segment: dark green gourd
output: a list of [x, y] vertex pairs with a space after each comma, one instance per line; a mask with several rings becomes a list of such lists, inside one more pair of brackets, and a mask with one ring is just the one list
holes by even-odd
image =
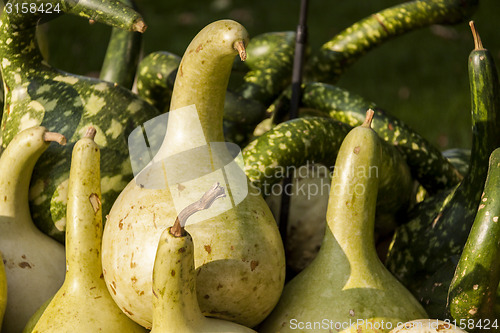
[[[0, 35], [0, 61], [5, 92], [5, 102], [1, 128], [2, 148], [6, 147], [16, 133], [28, 127], [39, 125], [45, 126], [48, 130], [62, 133], [68, 140], [68, 146], [63, 148], [51, 147], [42, 155], [36, 166], [30, 190], [30, 206], [35, 224], [46, 233], [62, 242], [64, 237], [67, 183], [72, 146], [90, 124], [97, 129], [96, 141], [101, 148], [103, 157], [101, 166], [103, 211], [106, 214], [115, 198], [132, 177], [132, 172], [128, 156], [127, 133], [145, 121], [159, 114], [157, 110], [125, 88], [101, 80], [70, 74], [52, 67], [44, 61], [37, 45], [35, 34], [37, 22], [46, 18], [41, 13], [31, 14], [4, 13], [1, 18]], [[43, 2], [45, 6], [52, 4], [53, 9], [57, 6], [62, 12], [76, 15], [123, 29], [143, 32], [146, 26], [140, 15], [132, 9], [115, 0], [96, 0], [73, 2], [55, 0]], [[41, 4], [33, 0], [25, 2]]]
[[309, 76], [316, 81], [332, 83], [337, 81], [347, 68], [362, 56], [372, 49], [386, 41], [414, 30], [434, 24], [456, 24], [470, 17], [474, 12], [480, 0], [414, 0], [404, 2], [400, 4], [383, 10], [373, 14], [355, 23], [338, 34], [320, 48], [313, 56], [310, 62]]
[[423, 285], [433, 285], [432, 276], [455, 256], [460, 256], [467, 239], [477, 211], [488, 170], [488, 160], [492, 151], [500, 145], [500, 137], [497, 132], [500, 127], [498, 77], [494, 62], [489, 52], [482, 47], [478, 35], [474, 33], [476, 47], [470, 54], [468, 63], [472, 110], [472, 147], [468, 173], [458, 185], [448, 190], [440, 192], [417, 205], [409, 214], [408, 222], [397, 230], [390, 249], [387, 264], [390, 270], [407, 286], [419, 296]]

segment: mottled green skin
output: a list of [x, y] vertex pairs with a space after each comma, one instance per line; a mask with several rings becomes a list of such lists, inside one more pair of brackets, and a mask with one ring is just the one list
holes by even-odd
[[500, 280], [500, 202], [500, 148], [497, 148], [490, 157], [489, 169], [484, 189], [474, 222], [464, 248], [449, 290], [449, 307], [451, 315], [456, 319], [488, 319], [493, 320], [499, 317], [500, 313], [494, 313], [494, 307], [496, 295]]
[[[65, 206], [65, 195], [61, 188], [68, 176], [72, 143], [79, 139], [89, 125], [94, 125], [97, 130], [96, 141], [102, 149], [103, 158], [102, 163], [103, 210], [106, 215], [115, 198], [132, 177], [126, 138], [131, 130], [159, 113], [156, 109], [126, 89], [101, 80], [78, 76], [55, 69], [44, 61], [39, 51], [35, 38], [36, 16], [26, 16], [7, 15], [3, 14], [0, 23], [0, 66], [6, 91], [2, 129], [1, 145], [4, 149], [15, 135], [22, 129], [36, 125], [41, 125], [66, 136], [69, 144], [65, 147], [50, 147], [39, 160], [34, 172], [30, 190], [30, 205], [35, 223], [41, 230], [60, 241], [64, 241], [64, 224]], [[85, 16], [91, 16], [105, 23], [113, 23], [117, 26], [131, 29], [134, 23], [142, 19], [136, 12], [118, 2], [110, 1], [103, 8], [104, 12], [100, 15], [95, 14], [92, 8], [93, 4], [100, 5], [100, 0], [87, 2], [89, 8], [68, 7], [66, 12]]]
[[360, 57], [372, 49], [386, 41], [414, 30], [434, 24], [456, 24], [470, 17], [477, 7], [479, 0], [413, 0], [391, 7], [371, 15], [355, 23], [338, 34], [320, 48], [314, 55], [309, 64], [308, 76], [313, 80], [331, 83], [336, 82], [349, 66], [356, 62]]
[[[280, 124], [256, 139], [246, 146], [242, 152], [245, 163], [245, 171], [253, 186], [265, 194], [271, 190], [271, 186], [285, 177], [287, 168], [292, 167], [297, 168], [308, 163], [323, 163], [332, 171], [338, 151], [344, 138], [351, 129], [349, 125], [332, 119], [320, 117], [309, 117], [291, 120]], [[409, 170], [400, 153], [389, 144], [382, 144], [383, 157], [378, 175], [380, 179], [377, 214], [394, 213], [408, 204], [411, 192], [412, 181]]]
[[164, 51], [158, 51], [149, 54], [140, 61], [137, 72], [137, 90], [139, 95], [159, 110], [168, 110], [169, 106], [177, 70], [181, 60], [181, 57], [172, 53]]
[[450, 162], [463, 177], [467, 174], [470, 160], [471, 153], [470, 149], [460, 148], [452, 148], [454, 149], [449, 149], [442, 152], [443, 156], [447, 158]]
[[[100, 74], [100, 79], [106, 81], [118, 84], [130, 90], [133, 86], [140, 55], [142, 39], [142, 34], [137, 32], [128, 31], [118, 28], [113, 28], [108, 46]], [[133, 1], [129, 0], [120, 0], [125, 4], [137, 10], [137, 9]]]
[[[325, 115], [353, 126], [359, 126], [364, 120], [367, 109], [371, 108], [375, 110], [375, 114], [372, 127], [383, 140], [397, 147], [404, 157], [410, 168], [413, 177], [431, 194], [457, 184], [462, 178], [455, 168], [441, 153], [436, 147], [397, 118], [376, 107], [375, 103], [366, 100], [362, 97], [351, 92], [333, 85], [316, 82], [305, 83], [303, 88], [302, 105], [307, 108], [312, 108], [322, 111]], [[280, 101], [273, 105], [279, 123], [282, 117], [283, 111], [288, 109], [289, 101], [289, 92], [280, 96]]]
[[472, 145], [469, 171], [465, 178], [454, 188], [438, 194], [425, 200], [414, 208], [409, 214], [408, 222], [397, 230], [387, 258], [387, 264], [390, 270], [408, 287], [418, 295], [423, 283], [431, 284], [432, 280], [425, 282], [453, 256], [461, 254], [477, 211], [487, 174], [489, 156], [494, 149], [500, 146], [500, 137], [497, 132], [500, 127], [498, 77], [494, 63], [487, 50], [473, 50], [469, 57], [469, 77], [471, 94], [472, 132]]
[[[286, 285], [279, 303], [258, 330], [262, 333], [309, 332], [376, 333], [389, 332], [389, 328], [380, 329], [380, 322], [390, 323], [395, 327], [397, 323], [427, 317], [422, 307], [410, 293], [384, 266], [378, 257], [375, 249], [374, 234], [374, 225], [379, 179], [368, 174], [359, 174], [356, 170], [379, 166], [383, 168], [382, 142], [374, 131], [365, 125], [352, 129], [342, 142], [335, 164], [339, 171], [333, 174], [326, 218], [327, 224], [323, 241], [319, 253], [312, 263], [302, 271]], [[300, 322], [321, 322], [326, 319], [332, 326], [312, 329], [294, 328], [292, 320]], [[336, 323], [344, 326], [340, 328], [334, 327]], [[363, 188], [361, 193], [355, 189]]]

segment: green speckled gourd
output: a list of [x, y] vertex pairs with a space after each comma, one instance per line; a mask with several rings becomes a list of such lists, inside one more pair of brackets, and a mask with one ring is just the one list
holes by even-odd
[[114, 333], [118, 332], [137, 333], [146, 333], [145, 329], [128, 318], [118, 307], [114, 302], [108, 291], [104, 281], [101, 260], [101, 247], [103, 227], [102, 222], [100, 171], [100, 151], [98, 145], [94, 142], [95, 129], [90, 127], [82, 138], [74, 145], [72, 157], [68, 188], [66, 243], [66, 276], [63, 284], [49, 303], [33, 329], [33, 333], [105, 332]]
[[321, 47], [312, 57], [306, 74], [311, 80], [328, 83], [335, 83], [349, 66], [370, 50], [388, 40], [414, 30], [434, 24], [456, 24], [465, 20], [473, 14], [477, 7], [479, 0], [415, 0], [404, 2], [400, 4], [375, 13], [357, 22], [339, 33]]
[[[490, 156], [488, 173], [484, 189], [475, 219], [450, 286], [448, 296], [449, 311], [455, 320], [473, 319], [476, 324], [480, 321], [488, 321], [492, 324], [495, 319], [500, 317], [500, 313], [495, 313], [495, 306], [500, 279], [500, 169], [500, 148], [496, 148]], [[483, 327], [475, 326], [472, 332], [480, 332]]]
[[[327, 213], [327, 225], [323, 242], [317, 256], [311, 264], [288, 283], [277, 306], [259, 328], [260, 333], [311, 332], [388, 332], [388, 322], [395, 327], [397, 323], [427, 317], [421, 305], [397, 280], [384, 266], [377, 255], [374, 242], [374, 226], [375, 210], [379, 179], [376, 174], [369, 171], [381, 167], [382, 151], [381, 142], [376, 133], [370, 128], [372, 113], [368, 112], [366, 123], [351, 130], [343, 141], [337, 157], [331, 187]], [[386, 325], [380, 330], [382, 320]], [[380, 329], [370, 329], [369, 325], [376, 327]], [[313, 326], [316, 321], [320, 326]]]
[[[410, 168], [413, 177], [430, 193], [434, 193], [440, 190], [452, 187], [460, 182], [462, 176], [448, 159], [444, 158], [439, 150], [427, 140], [413, 130], [400, 120], [379, 108], [375, 104], [356, 94], [345, 89], [329, 84], [317, 82], [308, 82], [303, 85], [302, 104], [304, 108], [312, 108], [321, 112], [325, 115], [353, 126], [359, 126], [363, 121], [366, 110], [370, 108], [375, 110], [376, 116], [373, 122], [373, 128], [383, 140], [397, 147], [404, 157]], [[276, 122], [280, 122], [283, 114], [289, 109], [290, 97], [290, 91], [286, 91], [274, 104], [271, 109]]]
[[415, 294], [419, 295], [422, 284], [432, 285], [433, 281], [426, 281], [437, 271], [441, 268], [454, 256], [460, 256], [467, 239], [477, 211], [488, 169], [488, 162], [491, 152], [500, 146], [500, 137], [497, 132], [500, 127], [500, 95], [497, 71], [493, 59], [487, 50], [483, 48], [477, 34], [474, 34], [476, 48], [470, 53], [468, 64], [471, 96], [472, 142], [471, 157], [467, 174], [458, 185], [450, 189], [442, 191], [418, 204], [408, 214], [408, 221], [397, 230], [390, 249], [386, 264], [393, 273]]
[[[37, 21], [42, 18], [43, 14], [9, 14], [4, 11], [0, 23], [0, 66], [5, 87], [5, 100], [1, 131], [2, 147], [6, 147], [16, 133], [28, 127], [41, 124], [50, 130], [59, 132], [66, 136], [70, 146], [83, 134], [87, 126], [94, 125], [97, 130], [96, 141], [101, 147], [103, 156], [101, 170], [103, 193], [103, 212], [107, 212], [117, 195], [132, 177], [132, 172], [127, 151], [127, 143], [126, 138], [129, 131], [159, 113], [156, 109], [126, 89], [101, 80], [70, 74], [52, 67], [43, 60], [36, 43], [35, 32]], [[64, 241], [65, 205], [71, 149], [62, 149], [51, 146], [41, 157], [35, 169], [30, 189], [30, 206], [34, 221], [41, 230], [60, 241]], [[54, 0], [49, 2], [43, 1], [47, 8], [48, 3], [59, 6], [61, 11], [130, 30], [143, 31], [145, 27], [143, 20], [135, 11], [115, 0], [94, 0], [71, 2]], [[25, 2], [41, 4], [33, 0]]]
[[[325, 164], [332, 172], [338, 151], [344, 138], [352, 128], [346, 124], [332, 119], [320, 117], [308, 117], [296, 119], [282, 123], [257, 138], [244, 148], [243, 155], [245, 166], [245, 171], [251, 182], [251, 186], [255, 188], [265, 196], [269, 195], [273, 189], [273, 185], [283, 179], [287, 174], [286, 170], [291, 167], [297, 168], [303, 165], [315, 163]], [[401, 154], [393, 146], [382, 142], [382, 166], [379, 171], [380, 183], [378, 188], [379, 194], [377, 201], [377, 230], [382, 233], [395, 229], [394, 219], [390, 215], [406, 209], [411, 196], [412, 180], [409, 169]]]
[[[136, 73], [139, 60], [142, 43], [142, 34], [135, 31], [129, 31], [119, 28], [113, 27], [108, 46], [100, 73], [100, 79], [109, 82], [118, 84], [128, 89], [132, 89]], [[126, 5], [131, 7], [135, 10], [137, 10], [135, 3], [131, 0], [119, 0]]]
[[256, 332], [249, 328], [227, 321], [203, 316], [198, 304], [196, 292], [196, 272], [194, 262], [194, 248], [193, 241], [189, 234], [178, 237], [173, 236], [168, 228], [163, 232], [159, 242], [153, 273], [154, 300], [152, 333], [175, 333], [179, 332], [192, 333], [216, 332], [249, 333]]
[[0, 191], [2, 199], [0, 203], [0, 249], [5, 266], [8, 288], [7, 306], [2, 327], [2, 333], [20, 333], [31, 315], [49, 298], [59, 289], [63, 282], [65, 270], [65, 254], [63, 245], [44, 234], [34, 225], [29, 211], [28, 196], [29, 184], [35, 163], [40, 156], [49, 146], [52, 140], [64, 145], [65, 137], [59, 134], [48, 132], [44, 127], [32, 127], [17, 134], [4, 151], [0, 158]]
[[[221, 20], [209, 24], [196, 35], [185, 51], [177, 75], [174, 86], [165, 138], [155, 158], [159, 161], [169, 161], [176, 156], [184, 156], [187, 160], [177, 159], [173, 169], [165, 171], [167, 180], [169, 175], [179, 170], [179, 177], [187, 177], [184, 173], [190, 168], [202, 170], [202, 175], [176, 182], [173, 186], [147, 188], [139, 181], [130, 182], [116, 200], [108, 216], [103, 237], [103, 259], [104, 277], [113, 297], [122, 310], [138, 323], [150, 329], [152, 322], [152, 269], [159, 238], [164, 229], [176, 219], [177, 213], [175, 200], [185, 198], [188, 192], [204, 188], [205, 181], [221, 171], [210, 164], [221, 160], [232, 161], [235, 156], [228, 156], [225, 150], [203, 154], [191, 153], [198, 148], [217, 142], [225, 142], [222, 128], [225, 94], [234, 58], [239, 53], [242, 59], [245, 54], [243, 45], [248, 42], [247, 32], [239, 23], [229, 20]], [[193, 238], [195, 246], [194, 253], [197, 272], [197, 289], [198, 301], [204, 315], [232, 321], [251, 327], [263, 320], [277, 303], [283, 287], [285, 271], [284, 250], [276, 223], [262, 196], [249, 186], [248, 194], [241, 202], [233, 204], [237, 193], [231, 190], [226, 198], [218, 201], [215, 205], [228, 205], [219, 215], [210, 217], [202, 214], [203, 220], [185, 226]], [[243, 177], [245, 189], [248, 181], [241, 169], [225, 169], [228, 175], [234, 172]], [[149, 168], [140, 173], [146, 178], [152, 175], [154, 170]]]

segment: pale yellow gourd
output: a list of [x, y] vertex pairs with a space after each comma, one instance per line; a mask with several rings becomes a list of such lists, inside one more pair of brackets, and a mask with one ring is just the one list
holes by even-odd
[[[195, 265], [197, 272], [197, 293], [200, 309], [204, 315], [232, 321], [251, 327], [262, 321], [271, 311], [278, 301], [284, 284], [285, 266], [283, 246], [275, 220], [261, 195], [252, 187], [248, 188], [248, 194], [241, 202], [237, 202], [235, 188], [231, 187], [225, 200], [218, 200], [214, 207], [232, 207], [215, 216], [195, 215], [199, 222], [189, 221], [185, 228], [193, 238]], [[245, 59], [244, 45], [248, 42], [247, 31], [238, 23], [228, 19], [212, 23], [199, 32], [187, 48], [180, 64], [173, 92], [166, 134], [163, 144], [155, 158], [166, 160], [179, 155], [174, 171], [180, 174], [189, 168], [198, 170], [205, 175], [217, 174], [219, 166], [235, 158], [222, 149], [215, 151], [209, 146], [210, 162], [203, 160], [201, 154], [192, 153], [197, 148], [216, 142], [224, 142], [222, 123], [224, 99], [231, 68], [236, 54]], [[169, 177], [168, 170], [160, 172], [157, 176], [148, 173], [150, 169], [144, 169], [136, 180], [129, 183], [116, 200], [108, 216], [103, 237], [103, 267], [106, 283], [115, 301], [128, 316], [147, 328], [151, 328], [153, 299], [152, 290], [152, 273], [158, 242], [163, 231], [172, 224], [179, 212], [175, 202], [187, 192], [205, 189], [214, 183], [209, 176], [192, 179], [170, 187], [152, 188], [137, 180], [141, 178], [166, 181]], [[241, 169], [231, 168], [226, 175], [242, 174], [244, 188], [248, 187], [246, 177]]]
[[147, 331], [132, 321], [120, 310], [111, 297], [104, 282], [101, 263], [102, 212], [101, 208], [100, 159], [100, 151], [93, 139], [95, 135], [95, 128], [90, 128], [84, 137], [74, 145], [69, 179], [67, 212], [66, 241], [67, 270], [64, 283], [54, 296], [34, 327], [33, 333], [46, 333], [50, 332], [59, 333], [101, 332], [118, 333], [143, 333]]
[[317, 256], [312, 263], [286, 285], [279, 303], [259, 329], [260, 333], [311, 332], [341, 332], [358, 333], [371, 332], [375, 333], [388, 332], [399, 323], [414, 319], [427, 318], [424, 309], [405, 287], [396, 280], [384, 266], [378, 257], [375, 249], [374, 232], [375, 208], [377, 193], [381, 151], [380, 141], [377, 135], [370, 127], [373, 111], [369, 111], [364, 125], [355, 128], [345, 137], [338, 154], [332, 179], [327, 214], [327, 225], [323, 242]]
[[[198, 333], [209, 332], [256, 333], [254, 330], [229, 321], [204, 317], [199, 306], [196, 293], [196, 272], [194, 264], [194, 247], [192, 238], [184, 229], [185, 220], [193, 213], [187, 213], [182, 221], [177, 220], [172, 228], [167, 228], [161, 235], [155, 259], [153, 274], [153, 327], [150, 333]], [[211, 188], [195, 205], [200, 204], [194, 212], [209, 208], [213, 201], [224, 195], [224, 189], [217, 185]]]
[[57, 141], [61, 144], [65, 144], [65, 137], [59, 134], [49, 132], [43, 127], [32, 127], [17, 134], [0, 157], [0, 249], [5, 265], [5, 272], [7, 279], [7, 305], [2, 326], [2, 333], [20, 333], [33, 313], [60, 288], [64, 280], [65, 268], [65, 257], [64, 246], [40, 232], [33, 223], [28, 204], [28, 189], [34, 166], [40, 156], [48, 147], [51, 141]]

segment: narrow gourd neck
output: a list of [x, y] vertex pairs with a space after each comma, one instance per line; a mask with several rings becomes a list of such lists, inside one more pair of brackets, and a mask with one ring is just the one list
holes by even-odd
[[3, 215], [16, 217], [16, 224], [27, 223], [32, 224], [31, 219], [28, 202], [28, 194], [29, 186], [34, 167], [38, 159], [41, 155], [48, 147], [51, 141], [56, 141], [61, 144], [65, 144], [66, 140], [61, 134], [47, 132], [44, 127], [34, 127], [23, 131], [16, 135], [0, 157], [0, 188], [2, 188], [0, 204], [0, 209]]
[[[210, 24], [197, 34], [186, 50], [179, 66], [173, 90], [170, 107], [170, 111], [194, 105], [197, 112], [197, 121], [201, 128], [201, 134], [206, 143], [224, 141], [223, 128], [223, 115], [225, 95], [233, 62], [235, 56], [239, 54], [242, 59], [246, 58], [244, 46], [248, 41], [248, 35], [245, 29], [238, 23], [230, 20], [222, 20]], [[193, 120], [189, 117], [176, 116], [169, 118], [167, 131], [183, 132], [178, 134], [172, 135], [168, 138], [169, 142], [163, 144], [174, 153], [181, 151], [186, 143], [185, 136], [193, 126]]]
[[201, 325], [205, 317], [202, 314], [198, 303], [196, 291], [196, 273], [194, 265], [194, 250], [192, 238], [188, 233], [183, 236], [177, 237], [171, 234], [170, 227], [162, 233], [157, 251], [153, 274], [153, 331], [158, 332], [188, 332]]
[[94, 285], [102, 279], [101, 250], [101, 243], [103, 230], [102, 219], [100, 180], [100, 158], [99, 149], [91, 137], [85, 137], [77, 142], [73, 150], [68, 190], [66, 233], [67, 280], [69, 284], [80, 290], [82, 285]]

